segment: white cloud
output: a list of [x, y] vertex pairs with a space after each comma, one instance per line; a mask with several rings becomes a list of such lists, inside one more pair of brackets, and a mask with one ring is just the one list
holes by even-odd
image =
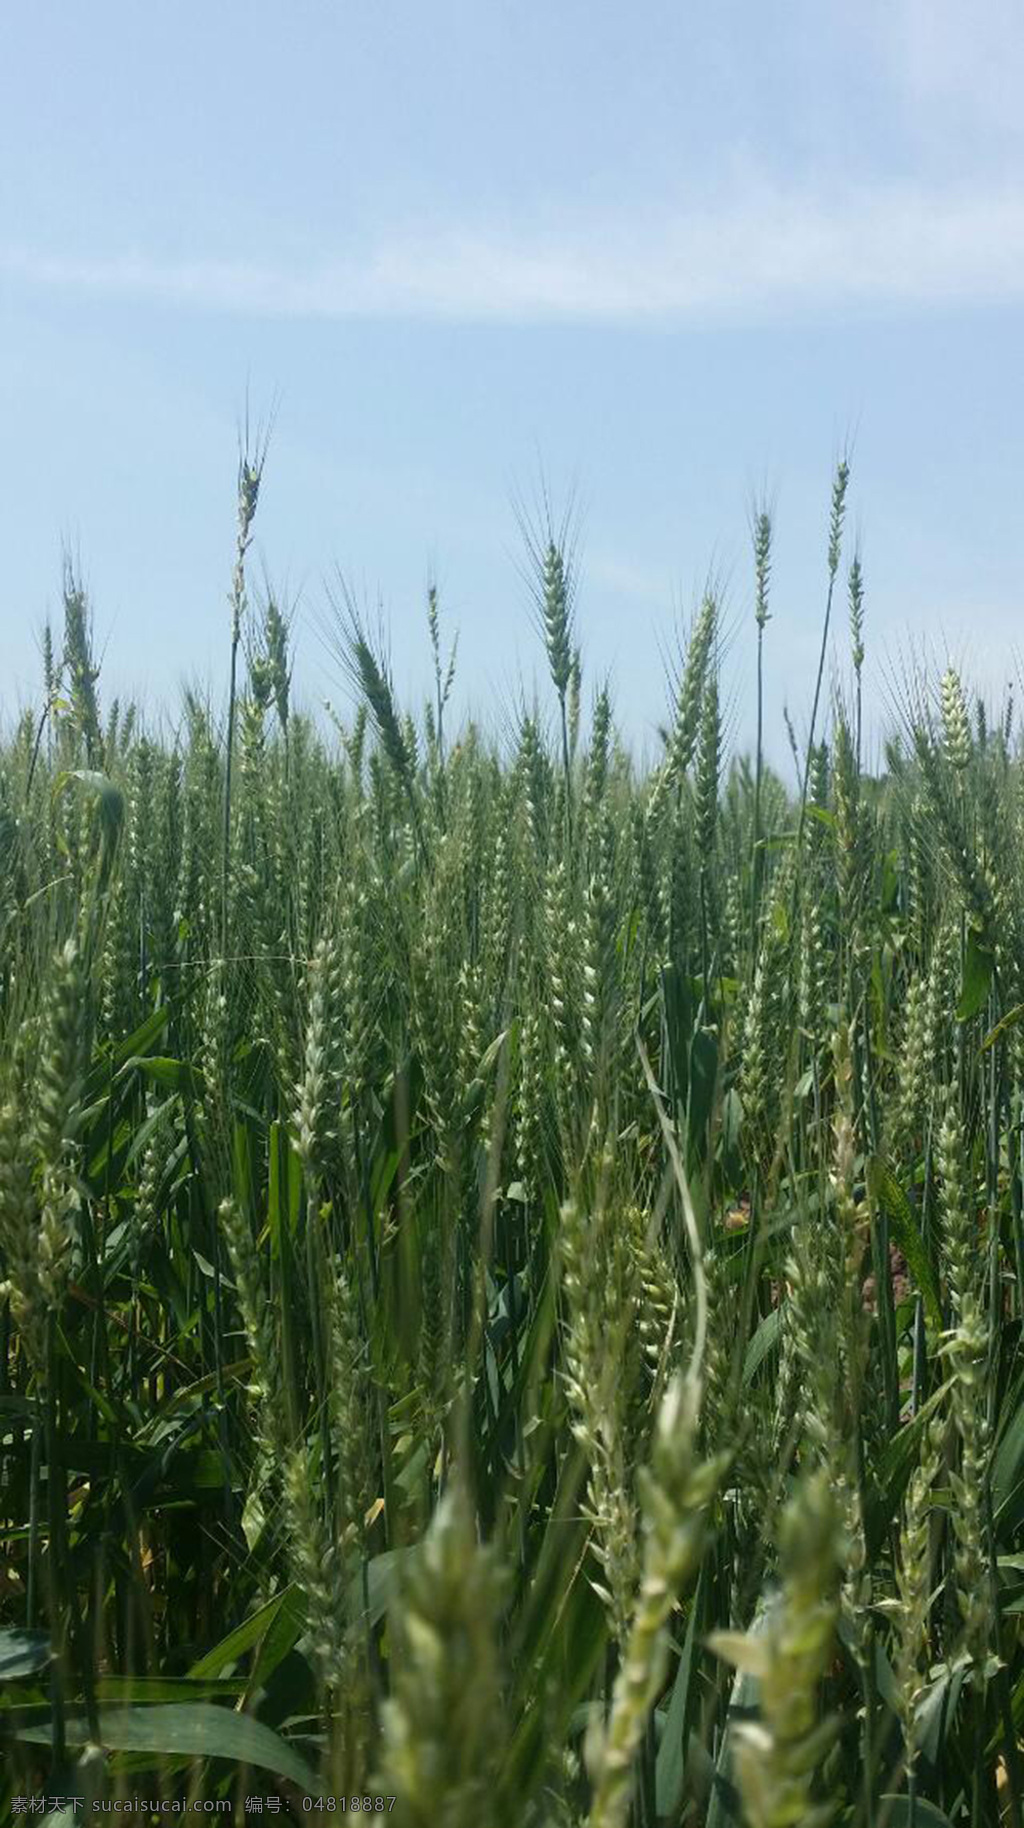
[[586, 576], [588, 585], [596, 585], [610, 592], [662, 609], [671, 604], [673, 581], [670, 572], [611, 553], [588, 551], [586, 557]]
[[913, 185], [875, 186], [841, 195], [789, 193], [754, 183], [741, 195], [671, 212], [646, 211], [637, 222], [571, 218], [560, 228], [509, 225], [395, 232], [361, 255], [281, 266], [245, 259], [164, 259], [145, 253], [79, 259], [10, 249], [0, 253], [0, 269], [9, 280], [82, 294], [269, 317], [337, 319], [390, 314], [469, 321], [676, 322], [758, 317], [841, 305], [887, 307], [1024, 301], [1024, 194], [1013, 189], [933, 189]]

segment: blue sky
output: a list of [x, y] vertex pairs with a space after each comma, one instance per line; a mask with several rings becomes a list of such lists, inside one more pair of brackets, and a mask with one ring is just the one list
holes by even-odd
[[814, 685], [831, 464], [852, 437], [851, 527], [863, 540], [871, 689], [885, 694], [908, 651], [951, 656], [996, 694], [1016, 674], [1023, 578], [1024, 15], [1014, 0], [865, 0], [856, 8], [637, 0], [630, 7], [439, 0], [430, 5], [320, 3], [47, 7], [7, 0], [0, 60], [0, 616], [5, 710], [38, 690], [38, 628], [58, 604], [62, 544], [79, 552], [105, 651], [104, 686], [172, 705], [184, 677], [224, 680], [237, 429], [248, 391], [255, 413], [278, 401], [253, 560], [299, 601], [297, 686], [308, 702], [345, 696], [315, 628], [336, 565], [371, 606], [382, 601], [399, 689], [418, 694], [428, 674], [424, 587], [432, 569], [460, 643], [460, 705], [493, 710], [541, 677], [511, 502], [546, 476], [556, 504], [575, 486], [581, 510], [580, 627], [590, 688], [610, 669], [621, 720], [641, 748], [665, 709], [664, 662], [710, 571], [722, 582], [729, 630], [728, 697], [737, 742], [752, 729], [749, 504], [766, 487], [776, 504], [776, 560], [767, 652], [771, 744], [782, 760], [782, 702], [802, 727]]

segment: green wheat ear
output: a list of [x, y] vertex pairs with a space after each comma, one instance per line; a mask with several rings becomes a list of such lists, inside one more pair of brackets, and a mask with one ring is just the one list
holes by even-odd
[[[101, 671], [93, 656], [92, 623], [85, 591], [69, 559], [65, 566], [64, 593], [64, 640], [61, 672], [66, 681], [70, 700], [70, 724], [84, 744], [86, 762], [89, 767], [103, 767], [103, 748], [96, 685]], [[52, 652], [46, 661], [49, 688], [53, 667]]]
[[697, 742], [706, 681], [717, 632], [718, 608], [714, 597], [709, 593], [704, 599], [695, 620], [679, 681], [675, 720], [669, 744], [668, 771], [674, 781], [679, 782], [688, 772]]
[[814, 1798], [815, 1775], [834, 1739], [838, 1723], [820, 1711], [818, 1689], [832, 1655], [838, 1613], [839, 1525], [825, 1469], [804, 1479], [782, 1516], [779, 1539], [782, 1589], [769, 1607], [762, 1631], [741, 1635], [716, 1631], [708, 1646], [742, 1673], [758, 1679], [760, 1720], [736, 1726], [736, 1773], [749, 1828], [793, 1828], [796, 1823], [822, 1828], [836, 1816], [838, 1801]]
[[563, 552], [550, 540], [544, 552], [542, 579], [544, 636], [551, 677], [560, 700], [564, 701], [572, 672], [572, 581]]
[[753, 540], [755, 575], [755, 620], [759, 630], [763, 629], [770, 618], [769, 597], [773, 527], [771, 517], [766, 509], [761, 509], [754, 518]]
[[613, 1692], [607, 1730], [593, 1732], [588, 1755], [594, 1775], [594, 1795], [589, 1828], [622, 1828], [629, 1811], [633, 1761], [645, 1729], [647, 1717], [663, 1682], [668, 1652], [665, 1628], [679, 1595], [693, 1577], [701, 1557], [709, 1507], [730, 1461], [727, 1454], [702, 1462], [696, 1448], [701, 1393], [699, 1380], [693, 1375], [673, 1379], [660, 1406], [649, 1467], [642, 1472], [640, 1482], [644, 1547], [640, 1587]]
[[269, 681], [282, 731], [287, 732], [290, 712], [291, 666], [288, 623], [271, 596], [267, 603], [264, 625], [264, 644]]
[[423, 834], [417, 792], [414, 735], [399, 714], [382, 634], [374, 641], [364, 626], [348, 587], [342, 584], [342, 606], [335, 606], [335, 626], [341, 660], [354, 687], [366, 704], [385, 755], [404, 794], [418, 842], [422, 845]]
[[424, 1540], [411, 1559], [392, 1621], [395, 1644], [395, 1674], [391, 1697], [384, 1703], [381, 1771], [374, 1788], [397, 1795], [403, 1819], [418, 1828], [435, 1828], [439, 1821], [457, 1828], [502, 1828], [497, 1812], [497, 1783], [501, 1768], [503, 1707], [496, 1648], [498, 1590], [493, 1555], [479, 1543], [468, 1499], [458, 1475], [439, 1503]]
[[971, 760], [972, 741], [965, 697], [959, 676], [953, 668], [948, 668], [942, 678], [940, 691], [945, 750], [946, 756], [951, 766], [960, 773], [967, 769]]
[[860, 555], [858, 551], [851, 562], [848, 579], [849, 614], [851, 643], [851, 655], [855, 671], [860, 674], [865, 657], [864, 636], [864, 583]]

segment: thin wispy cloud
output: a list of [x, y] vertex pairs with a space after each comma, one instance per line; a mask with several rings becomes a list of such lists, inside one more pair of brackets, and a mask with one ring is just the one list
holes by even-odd
[[1024, 139], [1024, 119], [1019, 102], [1024, 75], [1024, 17], [1016, 0], [949, 0], [881, 0], [876, 23], [877, 40], [882, 46], [904, 113], [911, 117], [923, 140], [945, 145], [963, 169], [973, 169]]
[[389, 315], [487, 322], [672, 322], [761, 318], [834, 306], [916, 307], [956, 303], [1014, 303], [1024, 300], [1024, 194], [1018, 189], [938, 189], [912, 185], [870, 186], [842, 196], [788, 192], [754, 184], [741, 194], [696, 208], [644, 212], [638, 222], [574, 218], [542, 227], [439, 226], [431, 232], [397, 230], [370, 246], [330, 260], [290, 258], [286, 266], [244, 258], [165, 259], [146, 251], [74, 258], [13, 246], [0, 251], [0, 269], [10, 282], [78, 294], [264, 317], [337, 319]]

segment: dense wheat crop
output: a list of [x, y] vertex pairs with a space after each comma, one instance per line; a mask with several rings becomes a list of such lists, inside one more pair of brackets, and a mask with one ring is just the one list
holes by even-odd
[[[101, 700], [87, 605], [71, 575], [40, 698], [0, 749], [0, 1499], [4, 1546], [0, 1680], [4, 1814], [43, 1792], [95, 1801], [220, 1799], [243, 1820], [251, 1797], [295, 1815], [373, 1809], [422, 1828], [937, 1823], [1021, 1823], [1024, 1565], [1024, 772], [1011, 713], [990, 719], [953, 672], [909, 692], [875, 775], [862, 768], [863, 575], [842, 553], [848, 474], [839, 466], [822, 543], [823, 666], [805, 693], [815, 712], [788, 791], [757, 750], [750, 764], [724, 754], [721, 613], [709, 595], [688, 631], [659, 762], [641, 776], [616, 731], [609, 689], [589, 683], [572, 542], [543, 522], [528, 529], [528, 568], [551, 695], [501, 726], [446, 725], [454, 662], [436, 593], [426, 605], [437, 692], [419, 715], [397, 703], [384, 648], [343, 599], [333, 623], [359, 708], [330, 733], [291, 706], [288, 619], [247, 592], [247, 559], [263, 464], [244, 460], [230, 616], [231, 700], [223, 721], [192, 696], [170, 735]], [[771, 523], [753, 525], [753, 629], [770, 665]], [[850, 652], [834, 679], [827, 655], [849, 608]]]

